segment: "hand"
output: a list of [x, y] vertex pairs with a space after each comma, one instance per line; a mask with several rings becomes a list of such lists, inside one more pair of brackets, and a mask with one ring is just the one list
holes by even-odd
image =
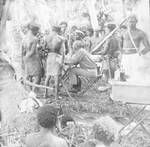
[[70, 64], [66, 62], [63, 64], [68, 65]]
[[143, 55], [147, 54], [150, 50], [148, 49], [144, 49], [140, 51], [139, 54]]

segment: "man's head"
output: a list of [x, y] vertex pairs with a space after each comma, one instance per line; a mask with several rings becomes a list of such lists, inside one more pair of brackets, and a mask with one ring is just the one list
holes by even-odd
[[90, 28], [87, 28], [87, 35], [91, 37], [92, 35], [93, 37], [94, 31], [92, 27], [88, 27]]
[[84, 48], [84, 43], [82, 41], [78, 40], [74, 42], [73, 47], [73, 53], [77, 51], [82, 48]]
[[95, 121], [95, 122], [92, 129], [92, 134], [93, 134], [95, 139], [100, 142], [107, 146], [111, 146], [109, 145], [114, 142], [116, 138], [118, 130], [116, 122], [109, 116], [104, 116], [102, 117]]
[[71, 28], [71, 32], [73, 32], [77, 30], [78, 29], [77, 26], [73, 25]]
[[52, 29], [52, 31], [58, 34], [62, 33], [61, 32], [61, 27], [57, 26], [53, 26]]
[[136, 25], [138, 21], [136, 16], [134, 15], [133, 15], [129, 18], [128, 23], [129, 28], [132, 28], [130, 29], [135, 28], [136, 28]]
[[64, 22], [61, 22], [59, 26], [60, 26], [61, 30], [61, 33], [65, 33], [66, 30], [68, 26], [67, 22], [63, 21]]
[[49, 105], [46, 105], [40, 108], [39, 109], [37, 116], [38, 124], [42, 127], [46, 129], [51, 129], [55, 127], [56, 126], [57, 118], [57, 110], [53, 107]]
[[105, 29], [105, 33], [107, 34], [113, 31], [116, 27], [116, 25], [114, 24], [107, 24], [106, 28]]
[[28, 23], [28, 28], [35, 37], [39, 32], [40, 30], [40, 26], [38, 24], [34, 23], [30, 23], [29, 25]]
[[85, 33], [79, 30], [76, 30], [75, 33], [75, 40], [81, 40], [85, 37]]

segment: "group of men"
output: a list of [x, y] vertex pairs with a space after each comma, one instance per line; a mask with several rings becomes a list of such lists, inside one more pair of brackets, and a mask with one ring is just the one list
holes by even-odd
[[[98, 76], [97, 70], [97, 66], [94, 60], [94, 55], [90, 54], [92, 43], [92, 31], [88, 28], [89, 36], [87, 35], [76, 27], [72, 28], [70, 34], [66, 33], [67, 27], [67, 22], [62, 22], [59, 26], [55, 26], [52, 28], [52, 32], [45, 37], [45, 47], [47, 50], [46, 65], [45, 70], [46, 68], [46, 74], [45, 85], [49, 87], [49, 83], [51, 76], [55, 76], [55, 87], [58, 87], [58, 82], [61, 71], [62, 64], [68, 65], [72, 67], [69, 74], [70, 78], [70, 82], [72, 86], [70, 91], [77, 91], [81, 90], [81, 82], [78, 77], [83, 76], [87, 78], [96, 77]], [[125, 27], [123, 31], [119, 34], [119, 36], [115, 33], [110, 37], [105, 42], [102, 49], [99, 49], [98, 55], [103, 62], [103, 58], [105, 55], [108, 59], [106, 64], [109, 65], [102, 70], [108, 82], [108, 78], [114, 78], [115, 74], [116, 67], [114, 67], [116, 63], [114, 59], [118, 59], [121, 56], [120, 60], [122, 65], [125, 70], [126, 77], [132, 77], [136, 71], [135, 68], [137, 68], [137, 63], [139, 56], [148, 53], [150, 49], [150, 45], [145, 33], [141, 30], [136, 28], [137, 20], [136, 16], [131, 16], [128, 21], [128, 27]], [[27, 79], [38, 84], [40, 83], [42, 74], [43, 64], [42, 60], [40, 59], [40, 55], [38, 49], [38, 44], [37, 35], [39, 31], [39, 27], [34, 24], [30, 24], [28, 27], [29, 30], [27, 34], [27, 40], [23, 46], [24, 47], [23, 52], [23, 60], [25, 68], [24, 67], [27, 77]], [[108, 24], [105, 29], [105, 34], [106, 36], [116, 28], [116, 24]], [[139, 49], [142, 42], [145, 47], [144, 49]], [[44, 96], [47, 97], [47, 89]], [[68, 38], [73, 35], [74, 38]], [[59, 92], [56, 90], [55, 95]]]
[[[145, 34], [142, 30], [136, 28], [137, 20], [136, 16], [131, 16], [128, 22], [128, 28], [124, 28], [126, 30], [121, 37], [122, 41], [121, 46], [122, 44], [122, 47], [120, 51], [122, 55], [122, 63], [124, 66], [127, 75], [130, 76], [130, 73], [132, 69], [135, 72], [134, 68], [137, 68], [138, 61], [139, 60], [137, 59], [146, 54], [150, 51], [150, 45], [148, 39]], [[54, 112], [54, 109], [50, 106], [44, 106], [38, 111], [37, 118], [39, 124], [41, 128], [40, 132], [33, 134], [29, 135], [26, 139], [26, 143], [27, 147], [38, 147], [36, 146], [45, 147], [53, 146], [60, 147], [68, 147], [67, 142], [63, 139], [58, 137], [56, 132], [57, 116], [56, 112]], [[97, 74], [95, 62], [92, 59], [90, 53], [86, 50], [82, 41], [78, 40], [73, 43], [73, 46], [72, 53], [71, 57], [66, 59], [65, 62], [66, 64], [73, 65], [73, 67], [71, 70], [71, 76], [76, 75], [80, 75], [89, 77], [93, 77]], [[48, 59], [47, 63], [50, 64], [48, 68], [52, 68], [52, 65], [53, 66], [57, 67], [55, 68], [57, 74], [60, 65], [57, 65], [58, 63], [56, 59], [60, 54], [60, 50], [61, 48], [59, 44], [63, 42], [59, 35], [54, 33], [51, 37], [48, 38], [49, 42], [48, 46], [51, 47], [55, 45], [53, 49], [52, 47], [51, 50], [48, 55]], [[100, 51], [101, 56], [102, 55], [106, 55], [106, 54], [112, 57], [118, 57], [118, 53], [116, 49], [116, 48], [120, 48], [120, 46], [117, 40], [113, 35], [105, 44], [104, 49]], [[113, 135], [110, 140], [106, 140], [107, 136], [106, 134], [102, 136], [99, 134], [95, 139], [96, 139], [96, 143], [94, 144], [96, 147], [99, 146], [109, 147], [112, 142], [113, 142]], [[115, 26], [116, 25], [107, 25], [109, 26], [106, 28], [110, 30], [108, 32], [114, 30]], [[140, 45], [142, 42], [145, 48], [144, 49], [140, 49]], [[92, 146], [89, 144], [84, 144], [83, 146]], [[47, 68], [48, 75], [50, 75], [51, 69], [49, 72]], [[55, 40], [57, 43], [55, 44]], [[74, 88], [76, 87], [74, 84]], [[56, 62], [51, 62], [54, 61]]]
[[[65, 65], [74, 66], [70, 71], [71, 80], [73, 81], [74, 77], [78, 75], [88, 76], [91, 77], [96, 76], [96, 66], [94, 62], [92, 60], [89, 53], [87, 52], [81, 37], [83, 33], [81, 31], [77, 30], [77, 35], [73, 43], [68, 42], [68, 39], [66, 33], [65, 35], [66, 26], [67, 28], [67, 23], [63, 22], [59, 26], [55, 26], [52, 28], [52, 32], [45, 37], [45, 48], [47, 51], [46, 61], [46, 65], [45, 70], [46, 68], [45, 76], [46, 74], [45, 85], [49, 87], [49, 82], [51, 77], [54, 76], [55, 78], [55, 87], [58, 87], [58, 79], [59, 77], [62, 64], [65, 63]], [[38, 42], [36, 37], [39, 30], [39, 28], [33, 24], [29, 24], [28, 29], [28, 31], [26, 35], [27, 37], [24, 42], [23, 45], [23, 63], [26, 75], [27, 80], [34, 82], [38, 85], [40, 83], [40, 79], [42, 75], [42, 69], [43, 63], [41, 59], [40, 60], [40, 55], [38, 51]], [[76, 84], [74, 80], [73, 88], [77, 87], [77, 82]], [[47, 96], [47, 91], [46, 89], [45, 96], [46, 98]], [[55, 94], [57, 94], [57, 91], [55, 91]], [[72, 45], [68, 45], [70, 44], [72, 43]], [[70, 47], [71, 49], [68, 48]]]

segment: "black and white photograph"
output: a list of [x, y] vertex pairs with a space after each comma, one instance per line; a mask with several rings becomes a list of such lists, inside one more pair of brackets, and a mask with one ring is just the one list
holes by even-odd
[[150, 147], [150, 0], [0, 0], [0, 147]]

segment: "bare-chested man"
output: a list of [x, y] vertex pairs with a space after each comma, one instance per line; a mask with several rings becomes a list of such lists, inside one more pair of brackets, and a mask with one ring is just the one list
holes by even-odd
[[[150, 51], [150, 45], [147, 37], [145, 33], [141, 30], [136, 27], [136, 25], [138, 21], [135, 15], [134, 15], [130, 17], [128, 23], [128, 29], [123, 35], [123, 50], [122, 63], [123, 67], [125, 70], [125, 74], [130, 78], [135, 77], [136, 74], [139, 67], [139, 62], [140, 56], [142, 56], [146, 54]], [[142, 44], [143, 44], [144, 48], [142, 49], [140, 49]]]
[[[61, 53], [62, 55], [62, 48], [63, 40], [60, 36], [60, 31], [61, 33], [60, 27], [55, 27], [57, 26], [53, 27], [52, 32], [49, 36], [47, 36], [46, 40], [48, 51], [47, 63], [46, 68], [46, 76], [45, 85], [48, 86], [49, 86], [49, 82], [52, 75], [53, 76], [55, 77], [55, 98], [57, 97], [58, 91], [57, 93], [58, 81], [59, 72], [60, 68], [62, 59]], [[45, 99], [47, 96], [48, 92], [46, 89], [45, 94]]]
[[50, 106], [51, 105], [48, 105], [41, 107], [38, 112], [37, 117], [38, 123], [40, 126], [41, 127], [40, 132], [28, 135], [26, 139], [26, 147], [68, 147], [68, 146], [65, 140], [57, 136], [56, 129], [55, 131], [56, 127], [57, 117], [57, 112], [54, 107]]

